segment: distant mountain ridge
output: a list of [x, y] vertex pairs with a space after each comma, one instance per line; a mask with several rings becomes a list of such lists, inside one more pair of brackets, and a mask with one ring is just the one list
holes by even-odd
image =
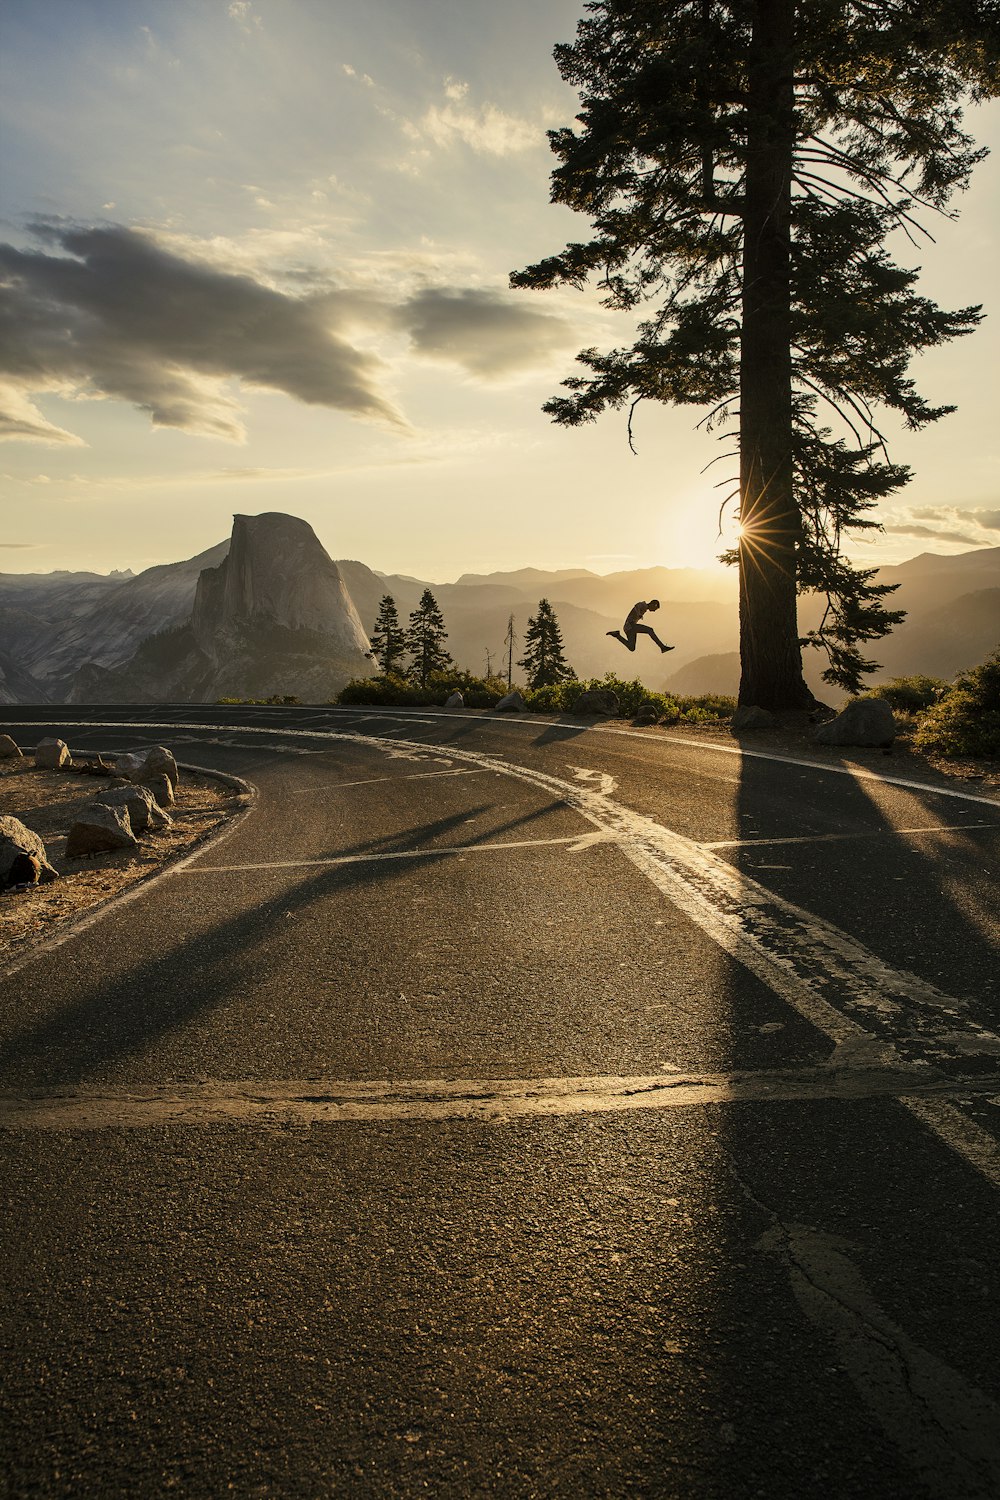
[[[162, 701], [167, 697], [262, 696], [281, 691], [324, 702], [347, 677], [372, 671], [365, 632], [372, 629], [381, 597], [393, 595], [403, 624], [428, 586], [443, 609], [450, 651], [459, 665], [477, 673], [506, 669], [502, 644], [513, 613], [519, 658], [528, 618], [546, 596], [559, 617], [568, 659], [581, 676], [601, 676], [610, 669], [660, 690], [669, 684], [684, 692], [734, 691], [738, 682], [736, 579], [734, 571], [651, 568], [600, 575], [583, 568], [464, 574], [454, 583], [439, 585], [403, 575], [379, 573], [358, 560], [333, 561], [305, 521], [278, 513], [235, 517], [233, 537], [179, 563], [159, 565], [134, 576], [75, 573], [0, 575], [0, 702]], [[906, 623], [872, 650], [884, 666], [874, 679], [922, 671], [947, 678], [981, 660], [1000, 641], [1000, 547], [947, 556], [925, 554], [879, 572], [879, 581], [900, 584], [892, 603], [910, 611]], [[666, 660], [641, 648], [632, 656], [609, 636], [636, 599], [660, 598], [659, 632], [677, 648]], [[825, 660], [815, 651], [805, 651], [806, 676], [815, 691], [832, 695], [819, 678]], [[818, 622], [822, 604], [806, 598], [800, 608], [803, 632]]]

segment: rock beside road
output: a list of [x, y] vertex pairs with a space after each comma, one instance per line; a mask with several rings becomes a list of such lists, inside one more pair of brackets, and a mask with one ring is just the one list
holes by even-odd
[[129, 752], [118, 757], [115, 763], [115, 768], [118, 774], [131, 782], [148, 784], [155, 777], [165, 775], [170, 782], [172, 794], [176, 792], [179, 781], [178, 770], [174, 756], [170, 750], [162, 746]]
[[158, 804], [153, 792], [145, 785], [133, 784], [125, 787], [113, 788], [99, 794], [94, 800], [94, 804], [117, 808], [123, 808], [127, 810], [132, 831], [138, 833], [149, 830], [157, 830], [171, 825], [172, 819]]
[[0, 816], [0, 889], [26, 884], [33, 885], [58, 879], [58, 872], [49, 864], [44, 844], [41, 838], [16, 818], [11, 816]]
[[14, 759], [23, 758], [21, 750], [10, 736], [4, 734], [0, 736], [0, 759]]
[[141, 785], [151, 793], [160, 808], [165, 810], [175, 802], [174, 789], [168, 776], [162, 772], [154, 775], [144, 776], [137, 785]]
[[856, 698], [836, 718], [821, 726], [815, 733], [815, 742], [825, 745], [880, 748], [891, 746], [896, 736], [896, 724], [891, 708], [885, 700], [876, 698]]
[[638, 725], [652, 725], [658, 723], [661, 717], [661, 712], [655, 703], [649, 702], [640, 703], [633, 722]]
[[37, 744], [34, 755], [35, 766], [46, 769], [63, 769], [72, 765], [72, 757], [68, 746], [62, 739], [48, 737], [43, 739]]
[[68, 858], [123, 850], [138, 850], [139, 844], [134, 835], [127, 807], [116, 807], [94, 802], [82, 809], [76, 816], [70, 827], [65, 851]]
[[502, 712], [517, 712], [524, 711], [526, 706], [522, 695], [519, 690], [514, 690], [499, 700], [495, 707], [495, 711]]
[[774, 714], [756, 705], [739, 705], [734, 713], [731, 722], [731, 732], [735, 734], [739, 733], [769, 730], [776, 727], [777, 721]]
[[582, 692], [573, 707], [573, 712], [579, 714], [591, 714], [616, 718], [620, 712], [620, 701], [616, 693], [609, 689], [591, 688]]
[[447, 699], [444, 705], [445, 708], [456, 709], [464, 709], [465, 706], [463, 694], [456, 690]]

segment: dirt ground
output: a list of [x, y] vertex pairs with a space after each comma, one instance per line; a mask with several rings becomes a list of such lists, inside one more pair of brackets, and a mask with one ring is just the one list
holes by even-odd
[[176, 802], [169, 810], [174, 825], [158, 832], [139, 835], [141, 850], [67, 859], [65, 852], [66, 838], [74, 813], [102, 790], [126, 784], [118, 779], [93, 776], [72, 770], [38, 770], [29, 756], [18, 760], [0, 761], [0, 814], [16, 817], [44, 840], [49, 861], [59, 873], [60, 879], [22, 891], [0, 891], [0, 965], [15, 960], [35, 942], [49, 935], [55, 925], [77, 917], [186, 854], [217, 829], [220, 824], [246, 805], [244, 793], [212, 778], [181, 771]]

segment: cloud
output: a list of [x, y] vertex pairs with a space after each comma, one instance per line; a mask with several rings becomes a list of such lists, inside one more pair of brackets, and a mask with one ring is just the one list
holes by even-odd
[[403, 426], [402, 418], [377, 387], [384, 366], [374, 355], [356, 348], [334, 327], [338, 311], [325, 290], [294, 297], [244, 271], [227, 270], [169, 249], [150, 234], [118, 226], [82, 227], [60, 224], [36, 225], [35, 233], [59, 253], [0, 245], [0, 416], [0, 435], [60, 443], [80, 443], [80, 439], [51, 423], [32, 402], [31, 395], [48, 391], [83, 398], [119, 398], [149, 413], [155, 425], [237, 440], [243, 438], [242, 409], [226, 384], [280, 391], [299, 401]]
[[33, 543], [17, 543], [0, 541], [0, 549], [9, 550], [38, 550], [43, 544]]
[[383, 106], [383, 112], [396, 119], [405, 135], [411, 140], [445, 148], [462, 145], [478, 153], [501, 157], [547, 145], [543, 125], [537, 121], [511, 114], [489, 102], [476, 106], [468, 101], [469, 84], [448, 76], [443, 83], [443, 101], [432, 103], [417, 120], [405, 119]]
[[966, 531], [909, 523], [884, 525], [885, 533], [922, 538], [927, 538], [971, 546], [984, 546], [983, 538]]
[[963, 509], [955, 507], [925, 507], [912, 509], [911, 514], [914, 519], [920, 521], [937, 521], [952, 524], [972, 524], [988, 530], [1000, 530], [1000, 510], [980, 507]]
[[263, 26], [262, 18], [254, 12], [250, 0], [230, 0], [227, 11], [227, 16], [248, 33], [262, 30]]
[[493, 379], [535, 367], [574, 344], [577, 339], [569, 323], [559, 316], [534, 310], [503, 294], [484, 289], [426, 288], [411, 296], [398, 308], [398, 323], [408, 330], [414, 351], [428, 357], [457, 363], [469, 374], [480, 378]]

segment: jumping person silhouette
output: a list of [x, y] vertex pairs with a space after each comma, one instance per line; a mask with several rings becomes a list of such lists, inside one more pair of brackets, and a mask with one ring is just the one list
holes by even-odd
[[651, 627], [639, 623], [643, 615], [650, 611], [658, 611], [661, 605], [656, 598], [647, 602], [638, 601], [629, 612], [624, 623], [622, 631], [614, 630], [606, 632], [607, 635], [621, 642], [631, 652], [635, 652], [637, 633], [647, 634], [660, 648], [662, 654], [675, 648], [663, 643]]

